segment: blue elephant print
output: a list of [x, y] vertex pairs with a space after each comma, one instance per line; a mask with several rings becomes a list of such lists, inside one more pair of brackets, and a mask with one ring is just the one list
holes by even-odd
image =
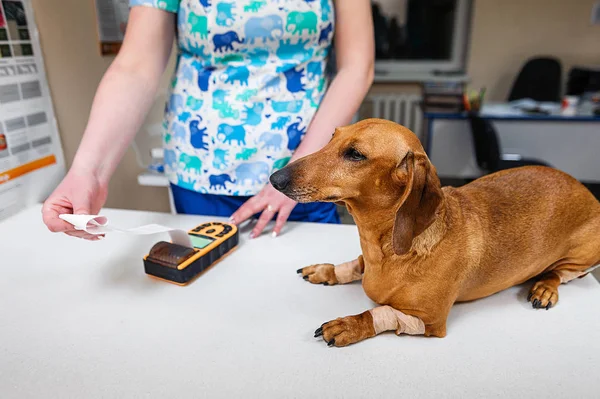
[[184, 125], [182, 125], [176, 122], [173, 122], [172, 126], [171, 124], [171, 129], [174, 139], [183, 142], [186, 140], [187, 133]]
[[323, 42], [327, 42], [329, 39], [330, 34], [333, 32], [333, 24], [331, 23], [330, 22], [327, 26], [320, 31], [319, 40], [319, 44], [321, 44]]
[[183, 98], [181, 95], [177, 94], [171, 94], [169, 99], [168, 106], [168, 112], [172, 113], [177, 114], [178, 110], [183, 108], [184, 104], [183, 103]]
[[246, 102], [250, 100], [252, 97], [257, 95], [259, 90], [255, 89], [246, 89], [245, 91], [235, 96], [237, 101], [242, 101]]
[[195, 180], [193, 179], [184, 177], [181, 173], [177, 173], [178, 180], [177, 185], [182, 188], [192, 191], [194, 191], [195, 187]]
[[236, 80], [242, 85], [248, 85], [249, 71], [247, 67], [243, 66], [228, 66], [225, 71], [224, 74], [225, 79], [225, 83], [235, 84]]
[[272, 77], [270, 76], [266, 76], [263, 82], [265, 86], [264, 87], [265, 92], [270, 93], [276, 93], [280, 91], [280, 85], [281, 81], [279, 76]]
[[248, 53], [248, 54], [250, 61], [250, 65], [256, 67], [260, 67], [266, 65], [270, 52], [264, 49], [257, 49], [252, 52]]
[[207, 68], [203, 68], [198, 71], [198, 77], [197, 82], [199, 87], [201, 91], [208, 91], [209, 88], [210, 78], [212, 74], [215, 69], [215, 67], [205, 67]]
[[176, 156], [175, 151], [169, 149], [165, 149], [164, 152], [164, 156], [163, 160], [165, 166], [170, 168], [172, 169], [176, 168], [177, 164], [177, 160]]
[[245, 107], [246, 116], [242, 122], [248, 125], [255, 126], [260, 124], [262, 117], [262, 113], [265, 105], [261, 103], [257, 103], [250, 107], [246, 106]]
[[296, 43], [292, 44], [290, 39], [285, 40], [281, 40], [278, 48], [276, 54], [281, 60], [296, 61], [301, 63], [308, 59], [311, 59], [313, 55], [313, 48], [306, 49], [306, 46], [309, 42], [309, 40], [303, 40], [299, 39]]
[[163, 119], [164, 171], [170, 182], [199, 193], [226, 195], [256, 195], [268, 181], [269, 175], [287, 164], [302, 141], [326, 91], [331, 77], [327, 67], [335, 33], [334, 9], [332, 0], [163, 0], [135, 0], [131, 4], [141, 4], [172, 12], [174, 19], [178, 49], [175, 73], [171, 80]]
[[194, 74], [193, 73], [194, 69], [188, 64], [184, 64], [181, 69], [181, 77], [182, 81], [187, 82], [192, 82], [194, 78]]
[[234, 182], [229, 175], [225, 174], [220, 174], [222, 175], [211, 175], [209, 176], [209, 180], [210, 188], [212, 189], [216, 189], [221, 188], [226, 189], [226, 183], [234, 183]]
[[254, 44], [256, 39], [261, 39], [264, 44], [269, 40], [275, 40], [275, 32], [277, 32], [280, 37], [283, 33], [283, 19], [278, 15], [269, 15], [262, 17], [252, 17], [247, 20], [244, 28], [246, 39], [250, 44]]
[[183, 112], [178, 115], [178, 121], [181, 122], [186, 123], [189, 119], [191, 117], [191, 113], [186, 111], [187, 112]]
[[304, 83], [303, 85], [302, 80], [304, 76], [304, 68], [299, 69], [301, 70], [296, 70], [296, 68], [292, 66], [293, 67], [279, 67], [278, 71], [283, 73], [286, 79], [286, 84], [287, 90], [291, 93], [296, 93], [301, 91], [305, 91]]
[[186, 102], [186, 106], [190, 108], [193, 111], [197, 111], [201, 108], [203, 104], [203, 100], [199, 99], [196, 98], [190, 95], [187, 98]]
[[236, 141], [238, 145], [246, 145], [245, 139], [246, 133], [245, 129], [243, 125], [238, 125], [234, 126], [227, 124], [223, 123], [218, 126], [218, 132], [217, 136], [224, 142], [222, 143], [230, 144], [234, 141]]
[[283, 112], [292, 113], [299, 113], [302, 108], [303, 104], [303, 100], [297, 100], [293, 101], [272, 101], [271, 105], [274, 111], [280, 113], [285, 113]]
[[279, 116], [276, 121], [271, 124], [271, 129], [280, 130], [281, 130], [289, 123], [291, 119], [290, 116]]
[[186, 8], [181, 7], [183, 8], [179, 8], [177, 15], [177, 27], [179, 31], [183, 31], [186, 29], [187, 19], [187, 12]]
[[262, 145], [262, 149], [273, 150], [277, 150], [281, 149], [282, 137], [279, 133], [274, 133], [266, 132], [260, 135], [259, 141]]
[[298, 117], [298, 121], [288, 126], [287, 130], [288, 142], [287, 147], [290, 151], [294, 150], [299, 146], [300, 142], [306, 131], [306, 127], [300, 129], [300, 124], [302, 121], [302, 119]]
[[222, 34], [216, 34], [213, 36], [214, 52], [234, 51], [233, 43], [237, 43], [241, 44], [245, 42], [245, 39], [240, 39], [235, 31], [229, 31]]
[[332, 0], [322, 0], [320, 1], [321, 11], [322, 9], [321, 20], [324, 22], [329, 21], [331, 17], [332, 11], [331, 5], [330, 2]]
[[[189, 38], [187, 38], [187, 46], [190, 52], [198, 56], [201, 60], [205, 61], [209, 61], [211, 59], [211, 55], [207, 53], [205, 53], [205, 45], [202, 45], [198, 47], [196, 44], [191, 42]], [[196, 60], [191, 64], [197, 69], [201, 67], [201, 64]]]
[[309, 79], [313, 79], [322, 76], [323, 71], [322, 70], [322, 64], [319, 62], [311, 62], [307, 64], [307, 78]]
[[231, 3], [227, 2], [217, 3], [217, 14], [216, 21], [217, 25], [222, 26], [228, 27], [232, 25], [235, 19], [235, 16], [233, 12], [233, 8], [235, 8], [235, 3], [231, 2]]
[[222, 170], [226, 168], [228, 166], [227, 159], [229, 151], [225, 149], [218, 149], [218, 148], [214, 150], [214, 152], [213, 167], [218, 170]]
[[203, 140], [208, 136], [206, 133], [207, 128], [198, 128], [201, 120], [193, 120], [189, 123], [190, 137], [190, 142], [193, 147], [197, 149], [208, 150], [208, 144]]
[[235, 171], [237, 180], [243, 185], [248, 181], [252, 184], [261, 184], [265, 182], [268, 178], [270, 174], [270, 170], [268, 164], [264, 162], [254, 162], [252, 163], [243, 163], [238, 166]]

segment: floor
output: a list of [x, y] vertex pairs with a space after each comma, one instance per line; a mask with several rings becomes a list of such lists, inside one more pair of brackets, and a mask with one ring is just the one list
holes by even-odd
[[[342, 223], [345, 224], [355, 224], [352, 218], [347, 211], [345, 207], [338, 206], [338, 209]], [[466, 183], [462, 180], [444, 179], [443, 178], [442, 183], [443, 186], [451, 185], [457, 187]], [[600, 200], [600, 184], [586, 184], [589, 190]], [[598, 268], [591, 273], [600, 281], [600, 268]]]

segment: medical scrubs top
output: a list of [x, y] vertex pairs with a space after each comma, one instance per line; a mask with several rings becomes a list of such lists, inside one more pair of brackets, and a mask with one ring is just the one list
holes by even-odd
[[165, 113], [164, 155], [165, 173], [172, 184], [201, 193], [240, 196], [255, 195], [265, 186], [271, 173], [284, 166], [300, 143], [327, 87], [326, 67], [334, 29], [333, 0], [258, 0], [236, 1], [198, 0], [130, 0], [130, 6], [147, 6], [177, 14], [177, 64]]

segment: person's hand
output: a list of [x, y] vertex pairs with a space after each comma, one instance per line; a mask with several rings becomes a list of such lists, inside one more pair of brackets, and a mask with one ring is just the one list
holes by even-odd
[[106, 201], [108, 190], [106, 185], [101, 184], [95, 176], [84, 172], [76, 171], [72, 169], [46, 201], [43, 206], [42, 211], [42, 217], [45, 224], [51, 232], [63, 232], [71, 236], [92, 240], [98, 240], [103, 236], [92, 235], [83, 231], [75, 230], [71, 224], [59, 218], [59, 214], [87, 214], [94, 215], [98, 213]]
[[267, 225], [277, 213], [276, 223], [272, 234], [274, 238], [280, 234], [283, 227], [297, 202], [290, 199], [278, 191], [268, 184], [258, 194], [251, 198], [234, 213], [231, 217], [231, 221], [238, 225], [247, 220], [254, 215], [263, 211], [251, 233], [249, 238], [255, 238], [259, 236]]

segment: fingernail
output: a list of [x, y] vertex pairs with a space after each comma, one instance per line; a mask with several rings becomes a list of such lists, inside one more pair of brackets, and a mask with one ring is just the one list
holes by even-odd
[[256, 237], [254, 232], [253, 232], [251, 233], [250, 233], [249, 237], [250, 239], [254, 239]]
[[278, 235], [277, 232], [272, 232], [272, 238], [277, 238]]
[[105, 239], [105, 236], [98, 236], [98, 240], [102, 240]]
[[235, 224], [236, 224], [235, 221], [236, 220], [232, 217], [230, 217], [229, 220], [230, 223]]

